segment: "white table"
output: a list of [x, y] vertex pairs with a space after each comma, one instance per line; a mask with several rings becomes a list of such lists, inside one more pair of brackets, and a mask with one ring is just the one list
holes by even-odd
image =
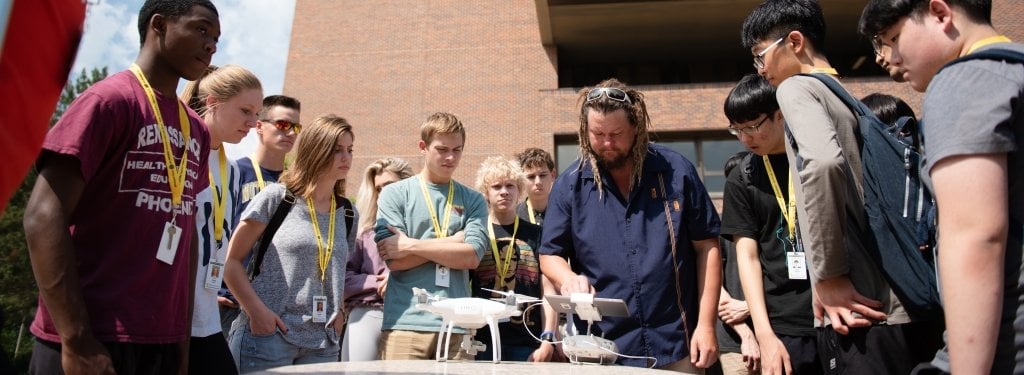
[[565, 363], [504, 362], [496, 364], [489, 361], [459, 361], [439, 362], [432, 360], [392, 360], [388, 361], [344, 362], [289, 366], [272, 369], [254, 374], [403, 374], [473, 375], [488, 374], [495, 375], [518, 374], [543, 375], [622, 375], [645, 374], [651, 375], [666, 374], [680, 374], [676, 372], [621, 366], [613, 366], [584, 364], [580, 365]]

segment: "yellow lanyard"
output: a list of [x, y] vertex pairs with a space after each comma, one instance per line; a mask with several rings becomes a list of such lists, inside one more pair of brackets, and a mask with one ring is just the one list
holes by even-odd
[[780, 209], [787, 223], [788, 234], [791, 241], [795, 241], [795, 228], [796, 202], [793, 184], [792, 174], [789, 174], [788, 194], [789, 198], [788, 208], [783, 196], [780, 187], [768, 156], [764, 155], [762, 158], [764, 164], [772, 187]]
[[182, 144], [182, 155], [180, 165], [176, 164], [169, 138], [161, 113], [152, 88], [138, 64], [133, 64], [129, 67], [144, 89], [153, 111], [161, 137], [164, 157], [168, 175], [168, 182], [172, 196], [172, 204], [177, 207], [181, 204], [187, 167], [187, 160], [190, 141], [190, 122], [181, 101], [177, 101], [179, 115], [179, 119], [183, 137]]
[[1012, 42], [1011, 39], [1003, 35], [997, 35], [980, 40], [971, 45], [971, 46], [965, 54], [969, 54], [973, 52], [977, 49], [987, 45], [1003, 42]]
[[503, 289], [505, 279], [510, 270], [512, 255], [515, 249], [515, 238], [518, 230], [519, 222], [519, 218], [517, 215], [514, 220], [514, 228], [510, 242], [506, 249], [506, 254], [504, 264], [501, 263], [495, 233], [493, 229], [493, 223], [488, 216], [488, 231], [490, 243], [495, 263], [495, 268], [497, 275], [497, 279], [496, 283], [499, 289]]
[[[535, 212], [532, 205], [532, 204], [528, 197], [526, 201], [529, 219], [532, 224], [536, 224]], [[516, 223], [517, 225], [518, 223], [518, 219]]]
[[336, 202], [335, 194], [331, 194], [331, 199], [329, 227], [328, 237], [326, 241], [326, 245], [319, 228], [317, 215], [312, 198], [307, 197], [306, 201], [309, 212], [315, 238], [316, 238], [318, 250], [318, 263], [321, 274], [321, 282], [323, 283], [326, 277], [326, 273], [331, 257], [333, 250], [335, 234]]
[[454, 182], [449, 180], [449, 186], [444, 216], [445, 216], [443, 227], [439, 224], [439, 221], [436, 211], [434, 209], [434, 205], [429, 195], [424, 178], [420, 175], [420, 184], [425, 200], [425, 202], [429, 210], [432, 223], [436, 238], [444, 238], [448, 236], [447, 232], [450, 224], [451, 212], [453, 205]]
[[833, 68], [815, 68], [810, 71], [810, 73], [814, 74], [815, 73], [822, 73], [829, 74], [834, 76], [838, 76], [838, 72]]
[[219, 171], [221, 186], [219, 190], [211, 170], [209, 172], [210, 186], [213, 204], [214, 230], [214, 238], [219, 243], [223, 237], [224, 212], [225, 214], [226, 204], [225, 194], [228, 182], [228, 176], [227, 159], [224, 147], [219, 148]]
[[265, 188], [265, 184], [260, 167], [255, 160], [255, 155], [249, 157], [252, 164], [255, 174], [257, 178], [258, 184], [260, 191]]

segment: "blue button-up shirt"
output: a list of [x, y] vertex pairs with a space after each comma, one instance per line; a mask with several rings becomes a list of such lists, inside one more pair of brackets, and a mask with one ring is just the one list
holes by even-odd
[[[614, 340], [623, 355], [655, 357], [659, 365], [667, 365], [689, 356], [689, 336], [697, 324], [698, 298], [695, 252], [691, 242], [719, 236], [720, 218], [692, 163], [679, 154], [663, 146], [651, 144], [644, 162], [641, 180], [626, 200], [606, 172], [602, 172], [604, 195], [600, 197], [589, 162], [580, 167], [578, 160], [558, 178], [553, 186], [545, 216], [541, 254], [562, 256], [570, 260], [574, 272], [586, 276], [595, 289], [597, 297], [622, 299], [627, 303], [631, 317], [626, 318], [605, 318], [594, 325], [594, 333]], [[672, 255], [665, 210], [666, 197], [677, 240], [678, 281], [671, 267]], [[633, 366], [648, 366], [647, 360], [620, 358], [622, 364]], [[677, 301], [681, 297], [686, 322], [681, 319]], [[676, 282], [680, 285], [681, 296], [676, 293]], [[664, 189], [659, 181], [660, 174], [664, 182]]]

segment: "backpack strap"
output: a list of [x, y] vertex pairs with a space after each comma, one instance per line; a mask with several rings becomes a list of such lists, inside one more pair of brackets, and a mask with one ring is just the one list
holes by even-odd
[[799, 74], [802, 75], [812, 77], [820, 81], [853, 112], [855, 116], [859, 117], [867, 115], [873, 115], [869, 108], [862, 102], [853, 96], [837, 81], [827, 74], [819, 73], [814, 73], [810, 74]]
[[339, 205], [344, 209], [345, 225], [346, 225], [344, 229], [347, 237], [350, 235], [349, 231], [352, 230], [354, 221], [355, 213], [353, 206], [350, 200], [344, 196], [338, 195], [337, 198]]
[[[291, 191], [286, 188], [286, 194], [281, 201], [275, 210], [273, 215], [262, 234], [257, 246], [257, 250], [247, 269], [250, 282], [260, 274], [260, 268], [269, 245], [280, 226], [295, 202], [295, 196]], [[346, 223], [350, 225], [352, 219], [346, 219]]]
[[937, 75], [943, 70], [953, 65], [963, 62], [973, 60], [988, 60], [1001, 61], [1018, 64], [1024, 64], [1024, 53], [1014, 50], [999, 48], [992, 48], [990, 49], [985, 49], [975, 52], [966, 55], [953, 60], [945, 64], [936, 74]]

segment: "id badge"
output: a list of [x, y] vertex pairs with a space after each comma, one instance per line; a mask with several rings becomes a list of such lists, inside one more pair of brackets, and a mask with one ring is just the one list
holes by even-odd
[[206, 289], [215, 290], [219, 290], [222, 284], [223, 276], [223, 270], [224, 264], [211, 260], [208, 266], [207, 271], [205, 286]]
[[326, 311], [327, 307], [327, 298], [324, 296], [314, 296], [312, 304], [313, 313], [312, 315], [314, 323], [323, 323], [327, 322], [327, 315]]
[[172, 222], [166, 222], [164, 228], [158, 250], [156, 256], [157, 259], [169, 265], [173, 265], [182, 230]]
[[450, 283], [450, 271], [448, 267], [436, 264], [435, 275], [435, 285], [441, 287], [449, 287]]
[[787, 252], [788, 276], [790, 280], [806, 280], [808, 275], [806, 265], [805, 253], [801, 251], [802, 252]]

